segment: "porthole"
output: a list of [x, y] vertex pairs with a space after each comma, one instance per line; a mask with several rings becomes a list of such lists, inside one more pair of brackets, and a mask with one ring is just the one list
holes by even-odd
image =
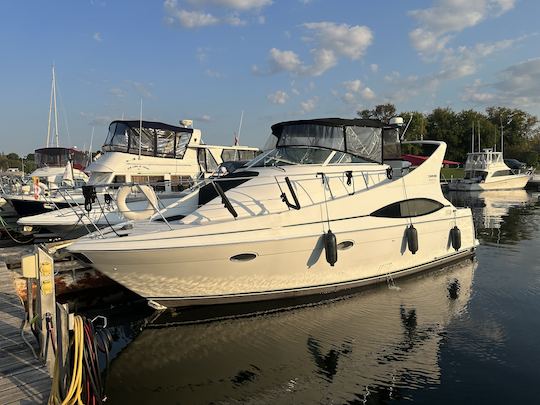
[[242, 254], [238, 254], [234, 256], [231, 257], [230, 260], [236, 262], [245, 262], [250, 261], [256, 258], [257, 255], [253, 253], [244, 253]]
[[354, 242], [349, 240], [345, 240], [347, 241], [343, 241], [338, 244], [337, 247], [338, 250], [347, 250], [351, 248], [354, 244]]

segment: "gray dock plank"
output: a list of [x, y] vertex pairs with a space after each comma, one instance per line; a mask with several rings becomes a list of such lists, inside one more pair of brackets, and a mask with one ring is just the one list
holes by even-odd
[[[20, 329], [25, 313], [19, 298], [16, 296], [13, 282], [14, 272], [8, 269], [4, 263], [0, 261], [0, 404], [4, 405], [13, 404], [43, 404], [47, 402], [51, 385], [51, 381], [43, 362], [34, 358], [31, 351], [24, 343], [20, 334]], [[25, 337], [31, 344], [35, 344], [35, 338], [29, 333], [25, 331]]]

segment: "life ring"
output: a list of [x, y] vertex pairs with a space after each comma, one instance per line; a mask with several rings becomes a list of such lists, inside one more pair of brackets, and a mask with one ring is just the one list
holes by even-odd
[[[142, 220], [150, 218], [153, 214], [158, 206], [158, 200], [153, 188], [147, 185], [141, 185], [139, 186], [123, 186], [119, 188], [117, 195], [117, 206], [119, 211], [126, 219], [133, 220]], [[131, 211], [126, 202], [128, 195], [137, 191], [141, 191], [149, 202], [144, 210], [135, 211]]]

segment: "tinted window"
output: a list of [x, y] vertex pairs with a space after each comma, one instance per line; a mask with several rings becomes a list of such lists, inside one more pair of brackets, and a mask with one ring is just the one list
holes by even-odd
[[492, 177], [497, 177], [510, 175], [513, 173], [509, 170], [501, 170], [493, 173]]
[[370, 215], [372, 216], [379, 217], [398, 218], [415, 217], [429, 214], [441, 209], [444, 205], [437, 201], [423, 198], [411, 199], [394, 203], [381, 208]]

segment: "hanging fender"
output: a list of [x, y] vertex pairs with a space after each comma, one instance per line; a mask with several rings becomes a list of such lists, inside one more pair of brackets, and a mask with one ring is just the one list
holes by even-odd
[[[117, 206], [120, 213], [128, 220], [142, 220], [150, 218], [153, 214], [158, 206], [158, 200], [153, 188], [147, 185], [142, 185], [138, 186], [123, 186], [119, 188], [117, 196]], [[148, 201], [148, 203], [145, 209], [137, 211], [131, 211], [126, 202], [128, 195], [133, 192], [137, 192], [139, 189], [145, 196]]]
[[337, 260], [337, 242], [335, 234], [331, 230], [327, 230], [329, 231], [323, 235], [326, 259], [329, 264], [333, 267]]
[[416, 228], [411, 224], [406, 230], [406, 236], [408, 249], [410, 250], [412, 254], [415, 254], [418, 250], [418, 234]]
[[453, 248], [457, 251], [461, 248], [461, 232], [457, 225], [450, 230], [450, 234], [451, 244]]

